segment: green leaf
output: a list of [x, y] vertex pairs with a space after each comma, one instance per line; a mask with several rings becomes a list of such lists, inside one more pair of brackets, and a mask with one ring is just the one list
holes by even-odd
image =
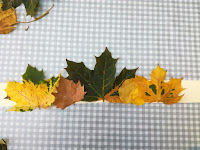
[[30, 66], [32, 65], [28, 65], [28, 66], [25, 73], [22, 75], [23, 79], [24, 80], [29, 81], [29, 80], [33, 82], [35, 84], [39, 84], [44, 81], [45, 77], [42, 69], [42, 71], [37, 71], [39, 70], [35, 67]]
[[35, 13], [36, 9], [39, 5], [39, 0], [3, 0], [3, 8], [2, 6], [3, 10], [11, 9], [9, 8], [14, 7], [14, 8], [18, 7], [21, 3], [23, 3], [26, 9], [27, 15], [31, 15], [31, 18]]
[[76, 63], [72, 61], [67, 60], [68, 67], [66, 68], [65, 68], [68, 73], [69, 74], [68, 79], [73, 80], [75, 83], [79, 81], [78, 80], [85, 86], [85, 89], [87, 92], [84, 99], [86, 101], [94, 101], [99, 99], [104, 99], [104, 97], [111, 89], [115, 80], [116, 67], [115, 66], [118, 59], [113, 59], [110, 52], [109, 52], [107, 48], [105, 50], [100, 57], [96, 57], [96, 64], [94, 70], [91, 70], [86, 67], [83, 62], [79, 63]]
[[2, 0], [3, 2], [3, 7], [2, 5], [3, 10], [6, 10], [11, 8], [12, 7], [16, 8], [17, 7], [22, 3], [22, 0]]
[[6, 142], [2, 139], [0, 141], [0, 150], [7, 150], [7, 146]]
[[22, 0], [24, 4], [26, 9], [27, 15], [31, 15], [31, 18], [35, 13], [36, 8], [39, 6], [39, 0]]
[[121, 85], [126, 79], [135, 78], [135, 74], [138, 68], [130, 70], [126, 69], [126, 67], [125, 67], [116, 78], [114, 84], [113, 83], [113, 88], [115, 88], [117, 86], [121, 86]]

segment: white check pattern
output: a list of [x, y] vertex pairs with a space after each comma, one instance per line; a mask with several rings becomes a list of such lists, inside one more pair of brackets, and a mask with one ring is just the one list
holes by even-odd
[[[167, 79], [174, 77], [180, 78], [182, 77], [186, 80], [200, 80], [200, 2], [197, 0], [141, 0], [68, 0], [64, 1], [56, 0], [41, 0], [41, 5], [36, 16], [38, 16], [45, 12], [54, 2], [55, 6], [49, 14], [39, 21], [29, 24], [30, 28], [27, 32], [23, 30], [24, 25], [20, 24], [15, 31], [7, 35], [1, 35], [0, 46], [0, 82], [13, 81], [11, 80], [21, 81], [21, 75], [25, 70], [28, 63], [41, 69], [43, 68], [48, 78], [54, 75], [58, 75], [66, 66], [65, 58], [78, 62], [83, 61], [91, 69], [94, 67], [95, 61], [94, 55], [99, 56], [107, 46], [115, 58], [120, 57], [117, 66], [117, 73], [126, 66], [129, 69], [139, 67], [137, 74], [150, 78], [150, 71], [158, 65], [168, 70], [167, 75]], [[80, 104], [66, 108], [64, 111], [52, 109], [22, 113], [14, 112], [5, 112], [4, 108], [0, 110], [0, 136], [7, 140], [9, 150], [53, 150], [70, 149], [74, 150], [85, 149], [109, 149], [118, 150], [125, 149], [148, 150], [200, 150], [200, 142], [200, 104], [178, 104], [170, 106], [162, 104], [146, 104], [140, 107], [132, 105], [116, 104]], [[22, 5], [17, 10], [18, 20], [23, 20], [21, 12], [25, 10]]]

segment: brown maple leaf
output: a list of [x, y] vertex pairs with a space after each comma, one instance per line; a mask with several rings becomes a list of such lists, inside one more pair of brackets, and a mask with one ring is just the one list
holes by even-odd
[[81, 84], [79, 80], [76, 85], [72, 80], [65, 79], [65, 78], [61, 76], [59, 83], [59, 86], [55, 89], [57, 89], [57, 93], [52, 93], [56, 98], [53, 104], [57, 106], [57, 108], [59, 108], [63, 109], [70, 105], [74, 104], [74, 103], [79, 101], [83, 99], [86, 92], [84, 92], [84, 86], [81, 86]]
[[0, 12], [0, 34], [6, 34], [10, 32], [16, 28], [14, 27], [12, 26], [18, 23], [17, 21], [17, 17], [15, 13], [15, 9], [14, 8], [10, 8], [10, 9]]

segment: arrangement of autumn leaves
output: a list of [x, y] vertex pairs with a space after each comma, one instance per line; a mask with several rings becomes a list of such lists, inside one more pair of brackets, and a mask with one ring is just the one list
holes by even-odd
[[11, 82], [7, 81], [7, 86], [5, 90], [8, 93], [6, 98], [17, 103], [7, 111], [31, 111], [37, 108], [42, 108], [46, 109], [50, 106], [55, 105], [59, 108], [63, 109], [70, 105], [82, 100], [83, 101], [91, 102], [101, 100], [107, 101], [113, 103], [120, 103], [129, 104], [142, 105], [146, 102], [150, 103], [155, 102], [162, 102], [166, 104], [171, 104], [179, 102], [183, 95], [179, 96], [180, 92], [184, 89], [181, 86], [181, 79], [173, 78], [167, 82], [164, 81], [167, 72], [158, 65], [155, 70], [152, 71], [151, 76], [151, 82], [144, 77], [135, 75], [138, 68], [130, 70], [124, 68], [119, 75], [115, 78], [116, 70], [116, 64], [118, 59], [113, 59], [107, 47], [100, 57], [96, 57], [96, 64], [93, 70], [88, 69], [83, 62], [79, 63], [67, 60], [67, 68], [65, 68], [69, 75], [67, 78], [62, 77], [61, 74], [57, 77], [53, 77], [47, 80], [45, 80], [44, 72], [38, 70], [34, 67], [28, 65], [26, 72], [22, 75], [23, 83], [20, 83], [15, 81]]

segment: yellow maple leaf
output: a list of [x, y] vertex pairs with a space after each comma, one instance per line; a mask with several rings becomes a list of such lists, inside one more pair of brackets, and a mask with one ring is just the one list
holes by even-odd
[[145, 77], [141, 76], [137, 76], [133, 79], [129, 79], [125, 81], [119, 89], [119, 95], [121, 100], [125, 103], [132, 103], [137, 105], [141, 105], [147, 102], [151, 103], [152, 102], [162, 102], [166, 104], [171, 104], [179, 102], [183, 95], [179, 96], [180, 92], [184, 90], [181, 86], [181, 81], [182, 79], [173, 78], [168, 82], [164, 82], [164, 80], [166, 76], [166, 71], [164, 70], [158, 65], [156, 69], [152, 71], [151, 76], [151, 81], [147, 80]]
[[49, 80], [46, 81], [50, 84], [48, 87], [46, 83], [42, 83], [38, 85], [35, 84], [31, 81], [25, 81], [24, 79], [23, 83], [15, 82], [16, 81], [11, 82], [7, 82], [7, 86], [5, 90], [10, 100], [16, 102], [16, 105], [15, 105], [7, 111], [27, 111], [32, 110], [38, 108], [42, 108], [46, 109], [54, 102], [55, 98], [51, 93], [54, 91], [56, 86], [58, 85], [59, 80], [59, 78], [53, 86], [50, 78]]
[[12, 26], [18, 23], [17, 21], [17, 17], [15, 11], [15, 9], [14, 8], [10, 8], [10, 9], [4, 11], [0, 11], [0, 34], [6, 34], [10, 32], [16, 28], [14, 27]]

